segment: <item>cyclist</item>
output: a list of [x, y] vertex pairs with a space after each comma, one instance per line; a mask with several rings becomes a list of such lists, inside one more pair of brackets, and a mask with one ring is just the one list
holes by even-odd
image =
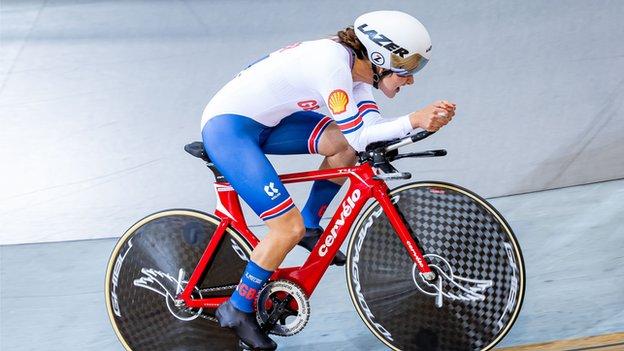
[[[416, 128], [436, 131], [448, 123], [455, 115], [455, 104], [445, 101], [438, 101], [420, 110], [395, 118], [382, 117], [372, 94], [372, 87], [381, 90], [388, 98], [393, 98], [403, 86], [413, 84], [413, 75], [425, 66], [430, 57], [431, 44], [428, 32], [417, 19], [400, 11], [375, 11], [358, 17], [353, 26], [337, 32], [337, 37], [297, 43], [272, 53], [243, 70], [214, 96], [205, 108], [202, 119], [202, 135], [205, 149], [211, 160], [244, 200], [267, 225], [269, 232], [255, 248], [238, 285], [231, 298], [217, 309], [216, 314], [221, 326], [232, 328], [243, 341], [254, 349], [271, 350], [277, 346], [259, 327], [253, 313], [253, 303], [257, 293], [292, 248], [298, 243], [311, 251], [323, 231], [318, 224], [325, 209], [339, 190], [345, 179], [314, 181], [310, 195], [301, 212], [295, 207], [289, 194], [265, 154], [320, 154], [325, 156], [319, 169], [354, 166], [356, 162], [356, 151], [361, 151], [371, 142], [406, 136]], [[337, 264], [344, 264], [345, 257], [340, 251], [333, 260]], [[316, 112], [321, 106], [328, 106], [331, 117]]]

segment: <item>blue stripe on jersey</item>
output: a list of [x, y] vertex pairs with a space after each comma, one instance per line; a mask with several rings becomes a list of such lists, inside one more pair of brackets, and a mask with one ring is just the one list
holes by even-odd
[[331, 123], [332, 120], [330, 119], [321, 129], [318, 133], [318, 134], [314, 142], [315, 146], [314, 146], [317, 153], [318, 153], [318, 144], [320, 140], [320, 138], [322, 134], [325, 130]]
[[360, 101], [357, 105], [357, 107], [360, 107], [361, 105], [370, 103], [371, 104], [375, 104], [376, 106], [376, 102], [375, 101], [367, 100], [363, 100], [365, 101]]
[[352, 128], [347, 130], [343, 130], [342, 133], [344, 134], [348, 134], [357, 130], [363, 126], [363, 123], [361, 123]]
[[345, 119], [340, 120], [336, 120], [336, 123], [339, 125], [344, 124], [350, 122], [354, 120], [358, 117], [359, 113], [359, 112], [354, 115]]
[[270, 54], [268, 54], [264, 56], [259, 59], [258, 59], [247, 66], [245, 69], [247, 69], [254, 65], [255, 64], [269, 57]]
[[269, 219], [275, 218], [285, 213], [291, 209], [295, 206], [294, 203], [284, 209], [272, 215], [266, 216], [262, 218], [265, 221]]
[[365, 110], [365, 112], [361, 114], [361, 117], [363, 117], [370, 112], [374, 112], [379, 113], [379, 111], [375, 109], [367, 109], [369, 110]]

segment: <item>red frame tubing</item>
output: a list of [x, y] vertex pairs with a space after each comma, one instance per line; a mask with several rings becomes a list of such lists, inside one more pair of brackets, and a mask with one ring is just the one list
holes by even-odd
[[395, 207], [387, 191], [382, 191], [378, 188], [375, 188], [373, 195], [380, 203], [391, 224], [407, 250], [408, 254], [412, 257], [418, 268], [421, 273], [429, 273], [431, 270], [424, 258], [423, 255], [414, 239], [412, 237], [402, 218]]
[[[348, 191], [318, 242], [302, 266], [276, 269], [270, 280], [287, 279], [299, 285], [309, 297], [312, 294], [342, 244], [347, 237], [355, 220], [368, 200], [374, 197], [381, 205], [406, 249], [422, 273], [432, 272], [421, 252], [390, 198], [385, 181], [374, 179], [374, 169], [368, 164], [364, 164], [354, 167], [340, 168], [279, 175], [283, 184], [346, 177], [351, 181]], [[216, 233], [210, 241], [181, 296], [188, 307], [197, 308], [216, 308], [230, 297], [217, 297], [202, 299], [193, 299], [191, 295], [229, 225], [242, 234], [253, 248], [260, 242], [248, 228], [242, 212], [238, 195], [227, 182], [219, 182], [214, 185], [218, 201], [215, 213], [221, 220]]]
[[351, 181], [350, 186], [345, 197], [339, 206], [339, 210], [334, 215], [314, 248], [309, 255], [307, 259], [301, 267], [294, 267], [279, 269], [273, 274], [272, 279], [287, 279], [294, 282], [300, 286], [308, 296], [310, 296], [331, 263], [333, 258], [347, 236], [357, 216], [368, 199], [372, 196], [370, 184], [364, 181], [358, 181], [357, 176], [364, 178], [365, 174], [357, 174], [349, 173], [348, 176]]
[[202, 299], [193, 299], [191, 295], [196, 286], [203, 274], [206, 267], [211, 260], [216, 249], [219, 245], [225, 234], [226, 230], [230, 223], [230, 219], [224, 219], [219, 224], [214, 234], [201, 257], [180, 297], [185, 302], [186, 306], [193, 308], [217, 308], [222, 303], [226, 301], [227, 297], [210, 298]]

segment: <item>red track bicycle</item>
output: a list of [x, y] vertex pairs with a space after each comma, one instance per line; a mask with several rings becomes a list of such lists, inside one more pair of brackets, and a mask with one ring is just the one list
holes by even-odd
[[[421, 132], [405, 138], [371, 144], [359, 156], [359, 164], [353, 167], [280, 175], [284, 184], [345, 177], [350, 181], [348, 190], [317, 244], [301, 267], [279, 267], [258, 295], [256, 305], [258, 323], [269, 333], [282, 336], [293, 336], [304, 328], [310, 316], [309, 299], [344, 240], [352, 233], [348, 244], [346, 270], [349, 293], [357, 312], [368, 328], [382, 342], [393, 350], [490, 350], [508, 333], [519, 313], [525, 292], [524, 264], [518, 242], [504, 218], [484, 199], [464, 188], [444, 182], [414, 182], [390, 190], [385, 183], [391, 179], [409, 179], [412, 175], [395, 170], [391, 162], [400, 158], [445, 156], [446, 150], [399, 154], [397, 149], [433, 134]], [[233, 350], [240, 347], [234, 333], [220, 328], [214, 316], [214, 310], [231, 295], [237, 284], [253, 249], [260, 242], [247, 226], [236, 191], [231, 187], [206, 156], [201, 141], [184, 146], [188, 153], [205, 160], [217, 179], [214, 185], [218, 201], [214, 214], [184, 209], [165, 210], [145, 217], [126, 231], [113, 250], [107, 270], [105, 291], [108, 314], [118, 338], [127, 350]], [[371, 204], [362, 212], [369, 199]]]

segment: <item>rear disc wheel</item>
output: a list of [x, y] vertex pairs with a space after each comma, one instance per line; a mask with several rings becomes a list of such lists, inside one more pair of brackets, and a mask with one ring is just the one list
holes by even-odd
[[[183, 290], [220, 222], [218, 218], [201, 212], [190, 210], [167, 210], [150, 215], [133, 225], [120, 239], [114, 249], [109, 261], [106, 278], [106, 301], [108, 314], [116, 334], [126, 350], [195, 350], [236, 349], [238, 340], [234, 333], [217, 325], [213, 309], [188, 309], [176, 296]], [[239, 281], [252, 251], [251, 245], [235, 230], [228, 228], [211, 261], [207, 267], [205, 275], [193, 292], [193, 298], [204, 298], [231, 295]]]

